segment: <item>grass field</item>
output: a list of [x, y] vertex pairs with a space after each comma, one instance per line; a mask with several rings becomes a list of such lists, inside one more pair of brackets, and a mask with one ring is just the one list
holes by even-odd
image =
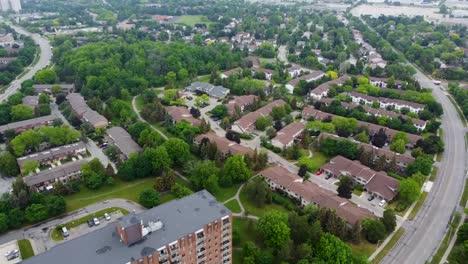
[[431, 181], [435, 181], [435, 180], [437, 176], [438, 171], [438, 167], [434, 166], [429, 179]]
[[194, 27], [196, 23], [197, 24], [204, 24], [207, 26], [208, 26], [213, 23], [205, 16], [201, 15], [186, 15], [178, 18], [174, 23], [183, 24]]
[[403, 228], [399, 228], [386, 246], [380, 252], [370, 263], [372, 264], [376, 264], [380, 262], [388, 253], [395, 245], [403, 234], [404, 233], [404, 229]]
[[233, 232], [237, 232], [239, 235], [239, 241], [233, 245], [234, 247], [239, 248], [243, 247], [246, 242], [249, 241], [255, 242], [258, 245], [260, 245], [260, 237], [257, 233], [256, 228], [255, 230], [256, 221], [251, 219], [246, 218], [234, 217], [233, 220]]
[[354, 255], [367, 258], [376, 250], [376, 244], [372, 244], [368, 242], [369, 241], [362, 239], [364, 240], [360, 243], [359, 244], [347, 243], [351, 248], [354, 254]]
[[468, 178], [465, 182], [464, 190], [462, 196], [460, 203], [460, 205], [464, 207], [465, 206], [468, 199]]
[[241, 213], [241, 209], [239, 203], [238, 204], [237, 200], [232, 200], [228, 202], [224, 205], [233, 213]]
[[245, 210], [248, 214], [253, 215], [260, 217], [264, 215], [267, 212], [271, 210], [275, 210], [287, 213], [289, 212], [287, 209], [282, 206], [273, 203], [271, 204], [265, 204], [264, 207], [258, 207], [252, 203], [250, 201], [248, 198], [244, 188], [243, 188], [240, 194], [240, 200]]
[[303, 164], [305, 164], [310, 172], [315, 173], [319, 170], [318, 169], [328, 161], [328, 157], [327, 157], [323, 154], [319, 152], [314, 152], [312, 157], [311, 158], [305, 157], [300, 158], [298, 163], [296, 164], [299, 166]]
[[21, 239], [23, 240], [18, 240], [18, 245], [21, 256], [22, 259], [24, 260], [34, 256], [35, 254], [31, 245], [30, 241], [27, 239]]
[[[105, 186], [97, 190], [91, 190], [83, 186], [78, 193], [72, 195], [64, 196], [67, 204], [67, 212], [70, 212], [98, 202], [114, 198], [119, 198], [138, 202], [138, 195], [144, 190], [149, 188], [152, 189], [154, 184], [154, 178], [151, 177], [128, 182], [123, 181], [119, 179], [115, 179], [115, 184], [112, 186]], [[161, 202], [166, 202], [176, 198], [171, 193], [161, 195]], [[177, 178], [176, 182], [186, 185], [186, 182], [179, 178]]]
[[122, 208], [114, 207], [110, 207], [112, 208], [107, 208], [77, 219], [64, 224], [53, 229], [51, 233], [51, 237], [54, 241], [58, 241], [63, 240], [62, 232], [61, 231], [61, 227], [65, 226], [69, 230], [85, 223], [90, 219], [95, 217], [99, 218], [104, 216], [105, 213], [109, 213], [108, 214], [119, 211], [124, 215], [128, 214], [128, 211]]
[[219, 202], [223, 202], [234, 196], [239, 188], [240, 188], [241, 184], [233, 184], [235, 185], [225, 188], [220, 187], [220, 191], [219, 191], [215, 194], [213, 194]]

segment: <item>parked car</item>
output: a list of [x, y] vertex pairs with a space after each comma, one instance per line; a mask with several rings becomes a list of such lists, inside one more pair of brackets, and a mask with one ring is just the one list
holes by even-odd
[[316, 173], [317, 176], [321, 175], [323, 172], [322, 170], [318, 170]]
[[94, 226], [94, 222], [93, 219], [89, 219], [87, 222], [87, 223], [89, 227], [93, 227]]
[[380, 208], [381, 207], [384, 207], [386, 205], [386, 201], [385, 200], [381, 200], [379, 203]]
[[62, 227], [62, 235], [64, 238], [69, 236], [69, 233], [66, 227]]
[[194, 98], [190, 96], [187, 96], [186, 99], [190, 101], [191, 100]]
[[436, 80], [435, 80], [432, 82], [436, 85], [440, 85], [442, 83], [440, 81]]
[[333, 176], [329, 175], [328, 175], [324, 178], [327, 180], [331, 178]]
[[95, 226], [96, 224], [96, 226], [100, 224], [100, 222], [98, 218], [94, 217], [93, 220]]
[[107, 213], [105, 213], [104, 216], [105, 220], [109, 221], [111, 218], [109, 214]]
[[6, 253], [5, 254], [6, 257], [8, 261], [11, 260], [12, 260], [19, 257], [19, 251], [18, 249], [14, 249], [14, 250], [9, 251]]
[[373, 196], [369, 196], [368, 199], [368, 201], [370, 201], [374, 200], [375, 197]]

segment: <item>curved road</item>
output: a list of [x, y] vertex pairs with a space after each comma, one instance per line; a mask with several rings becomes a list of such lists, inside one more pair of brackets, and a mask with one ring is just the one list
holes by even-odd
[[13, 28], [17, 33], [29, 36], [33, 39], [40, 49], [39, 59], [37, 63], [31, 67], [28, 67], [29, 71], [24, 75], [20, 78], [13, 81], [12, 82], [4, 93], [0, 95], [0, 103], [7, 99], [11, 95], [17, 92], [21, 87], [21, 83], [26, 80], [31, 79], [35, 74], [38, 71], [49, 65], [52, 58], [52, 49], [50, 45], [49, 40], [35, 33], [31, 33], [27, 31], [20, 27], [14, 25], [8, 22], [6, 22], [9, 26]]
[[453, 213], [457, 209], [462, 192], [465, 179], [466, 165], [466, 158], [465, 135], [466, 130], [461, 121], [454, 106], [440, 86], [434, 85], [431, 79], [417, 69], [415, 77], [420, 83], [422, 87], [432, 88], [434, 97], [442, 104], [444, 112], [442, 119], [442, 126], [444, 133], [445, 152], [443, 154], [440, 164], [437, 177], [434, 184], [417, 216], [411, 221], [406, 221], [403, 225], [405, 232], [398, 242], [394, 247], [380, 263], [388, 264], [392, 263], [399, 264], [405, 263], [412, 264], [422, 264], [429, 260], [438, 248], [448, 229], [448, 224]]

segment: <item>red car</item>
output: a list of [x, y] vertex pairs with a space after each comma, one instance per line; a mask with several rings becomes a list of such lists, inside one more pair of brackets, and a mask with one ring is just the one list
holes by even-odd
[[318, 170], [316, 174], [318, 176], [322, 174], [324, 172], [322, 170]]

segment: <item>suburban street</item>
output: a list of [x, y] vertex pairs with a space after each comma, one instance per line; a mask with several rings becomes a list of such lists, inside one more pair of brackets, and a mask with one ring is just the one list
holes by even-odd
[[33, 37], [32, 38], [39, 47], [40, 48], [39, 59], [36, 64], [31, 67], [26, 68], [26, 70], [29, 69], [29, 71], [21, 77], [13, 81], [5, 91], [3, 94], [0, 94], [0, 103], [7, 99], [11, 95], [18, 91], [21, 87], [21, 83], [26, 80], [30, 79], [34, 76], [36, 72], [46, 67], [50, 64], [52, 57], [52, 49], [50, 43], [49, 45], [49, 40], [35, 33], [34, 34], [24, 30], [23, 28], [14, 25], [8, 22], [4, 22], [8, 25], [14, 29], [17, 33], [29, 36]]
[[424, 203], [414, 220], [410, 221], [406, 221], [403, 225], [405, 232], [393, 249], [389, 253], [380, 263], [425, 263], [435, 252], [438, 248], [446, 232], [448, 232], [448, 224], [459, 202], [463, 188], [465, 176], [466, 166], [465, 134], [466, 130], [458, 116], [456, 109], [440, 86], [434, 85], [432, 80], [430, 79], [417, 69], [417, 73], [415, 77], [420, 83], [422, 87], [432, 88], [434, 97], [442, 104], [444, 111], [442, 118], [442, 126], [444, 133], [445, 151], [443, 155], [435, 182]]
[[[90, 205], [86, 207], [52, 220], [37, 224], [33, 226], [22, 229], [15, 230], [8, 233], [3, 234], [0, 237], [0, 245], [14, 240], [25, 239], [30, 239], [34, 250], [36, 254], [40, 254], [61, 242], [54, 242], [50, 237], [50, 231], [57, 226], [91, 214], [104, 209], [112, 207], [117, 207], [122, 208], [130, 212], [134, 212], [139, 213], [145, 209], [140, 205], [131, 201], [119, 199], [112, 199]], [[89, 228], [90, 231], [106, 226], [103, 224], [98, 227]], [[114, 219], [110, 221], [116, 221]]]

